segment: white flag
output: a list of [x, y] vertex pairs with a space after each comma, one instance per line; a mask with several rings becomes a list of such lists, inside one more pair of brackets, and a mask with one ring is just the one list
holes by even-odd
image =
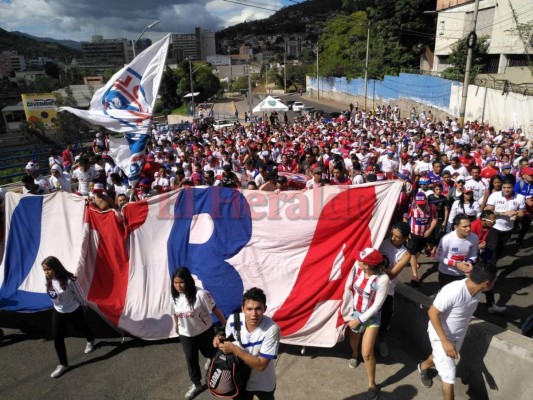
[[129, 64], [114, 75], [104, 87], [95, 92], [91, 101], [89, 111], [67, 107], [61, 107], [58, 111], [68, 111], [93, 124], [102, 126], [107, 129], [117, 132], [126, 132], [134, 130], [148, 129], [152, 116], [154, 106], [158, 92], [167, 54], [170, 38], [169, 34], [144, 51]]

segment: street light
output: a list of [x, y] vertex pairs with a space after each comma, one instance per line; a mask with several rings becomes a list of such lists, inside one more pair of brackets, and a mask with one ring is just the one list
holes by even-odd
[[137, 39], [133, 41], [133, 58], [137, 57], [136, 56], [135, 47], [137, 41], [139, 41], [145, 32], [160, 23], [160, 20], [157, 20], [147, 26], [145, 28], [141, 33]]
[[192, 112], [193, 120], [194, 122], [195, 110], [194, 94], [193, 85], [193, 76], [191, 59], [189, 56], [188, 58], [190, 73], [190, 82], [191, 96], [191, 100]]
[[367, 110], [367, 99], [368, 79], [368, 74], [369, 52], [369, 46], [370, 40], [369, 42], [370, 34], [370, 23], [368, 23], [367, 30], [367, 37], [366, 52], [365, 65], [364, 86], [364, 107], [365, 113]]
[[316, 68], [317, 86], [317, 101], [320, 97], [319, 90], [319, 45], [317, 41], [316, 54]]

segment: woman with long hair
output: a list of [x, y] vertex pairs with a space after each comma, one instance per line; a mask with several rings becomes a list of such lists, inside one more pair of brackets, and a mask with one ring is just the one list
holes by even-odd
[[481, 209], [483, 210], [485, 207], [489, 196], [494, 193], [499, 192], [502, 190], [503, 179], [498, 175], [495, 175], [490, 178], [489, 187], [485, 194], [481, 203]]
[[357, 253], [356, 258], [355, 270], [352, 284], [347, 288], [353, 292], [353, 319], [348, 322], [350, 344], [352, 351], [352, 356], [348, 363], [350, 368], [355, 368], [359, 365], [358, 354], [359, 344], [362, 338], [361, 354], [365, 364], [368, 382], [368, 390], [367, 399], [372, 400], [378, 398], [378, 390], [375, 379], [376, 362], [374, 354], [374, 347], [381, 322], [381, 309], [385, 301], [390, 284], [389, 276], [383, 270], [385, 263], [382, 254], [377, 249], [367, 248]]
[[180, 339], [187, 363], [189, 376], [192, 382], [191, 386], [184, 395], [185, 399], [192, 399], [204, 389], [201, 383], [201, 373], [199, 362], [198, 352], [208, 359], [206, 365], [209, 366], [209, 360], [213, 358], [217, 351], [212, 345], [215, 334], [211, 314], [215, 315], [224, 327], [226, 323], [226, 319], [223, 313], [216, 305], [212, 297], [208, 291], [196, 287], [195, 282], [188, 268], [180, 267], [174, 273], [172, 277], [171, 291], [173, 308], [173, 317]]
[[95, 341], [93, 333], [84, 320], [83, 309], [81, 306], [86, 304], [86, 300], [82, 290], [76, 281], [76, 277], [71, 273], [65, 269], [61, 262], [55, 256], [49, 256], [42, 261], [42, 266], [46, 279], [46, 289], [53, 302], [52, 331], [56, 351], [60, 363], [52, 373], [51, 378], [57, 378], [64, 374], [69, 368], [65, 344], [65, 334], [67, 323], [70, 321], [75, 328], [83, 332], [87, 340], [87, 344], [85, 348], [85, 354], [89, 353], [93, 351], [95, 346]]
[[473, 199], [473, 190], [470, 188], [465, 188], [462, 193], [459, 197], [459, 199], [454, 201], [451, 208], [448, 220], [448, 231], [452, 230], [452, 222], [457, 214], [464, 214], [469, 217], [470, 221], [474, 221], [481, 213], [481, 208], [479, 203]]

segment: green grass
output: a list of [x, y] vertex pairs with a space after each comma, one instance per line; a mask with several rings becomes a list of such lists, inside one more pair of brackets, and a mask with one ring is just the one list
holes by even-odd
[[172, 114], [175, 115], [183, 115], [187, 116], [188, 115], [187, 110], [186, 104], [184, 102], [180, 107], [172, 110]]

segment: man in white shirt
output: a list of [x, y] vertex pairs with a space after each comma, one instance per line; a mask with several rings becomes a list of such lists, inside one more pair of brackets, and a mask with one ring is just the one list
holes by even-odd
[[455, 156], [450, 159], [450, 165], [446, 166], [443, 171], [449, 171], [452, 176], [456, 173], [460, 175], [465, 177], [470, 175], [468, 171], [460, 162], [460, 161], [459, 157]]
[[458, 214], [453, 221], [454, 230], [443, 237], [440, 241], [436, 253], [436, 258], [439, 263], [438, 267], [439, 273], [438, 279], [440, 288], [454, 281], [463, 279], [472, 269], [477, 257], [479, 240], [477, 236], [470, 232], [471, 228], [470, 218], [464, 214]]
[[64, 191], [68, 193], [72, 193], [71, 181], [72, 177], [71, 174], [62, 171], [62, 169], [59, 165], [55, 164], [51, 167], [51, 175], [49, 179], [50, 185], [50, 191]]
[[501, 192], [495, 192], [490, 195], [487, 201], [486, 209], [494, 211], [496, 218], [496, 222], [487, 239], [487, 246], [494, 251], [494, 257], [493, 262], [496, 263], [502, 256], [506, 245], [511, 235], [516, 220], [522, 218], [525, 214], [525, 198], [523, 195], [514, 193], [513, 183], [510, 181], [503, 181]]
[[225, 337], [219, 336], [215, 337], [213, 344], [227, 354], [233, 354], [242, 359], [251, 369], [251, 373], [244, 395], [238, 399], [252, 400], [255, 395], [260, 400], [273, 400], [276, 386], [275, 364], [270, 361], [277, 358], [280, 340], [280, 330], [278, 325], [270, 318], [264, 315], [266, 308], [266, 297], [262, 289], [252, 288], [245, 292], [243, 296], [242, 311], [240, 315], [242, 349], [238, 342], [224, 341], [231, 336], [236, 337], [234, 318], [233, 314], [228, 318], [226, 326]]
[[443, 382], [443, 400], [452, 400], [454, 396], [454, 384], [456, 372], [456, 364], [459, 359], [459, 353], [472, 316], [476, 309], [479, 301], [480, 293], [492, 289], [496, 275], [495, 270], [480, 264], [473, 268], [468, 278], [448, 284], [438, 293], [428, 312], [429, 318], [428, 333], [432, 348], [432, 354], [424, 361], [418, 364], [418, 370], [420, 374], [422, 385], [428, 388], [432, 386], [432, 380], [429, 376], [429, 368], [435, 366]]

